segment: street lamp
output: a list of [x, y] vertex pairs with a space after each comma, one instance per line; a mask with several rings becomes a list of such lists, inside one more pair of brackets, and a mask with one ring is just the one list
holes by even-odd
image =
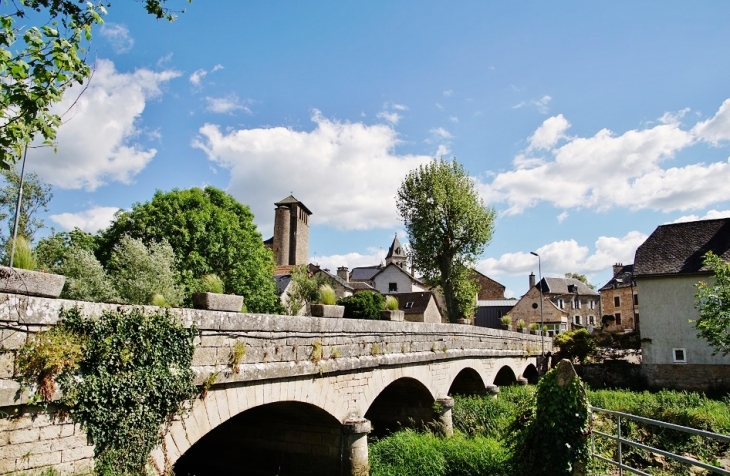
[[538, 257], [539, 281], [540, 301], [540, 322], [541, 346], [542, 358], [545, 359], [544, 342], [544, 329], [543, 306], [543, 294], [542, 290], [541, 261], [540, 256], [535, 252], [531, 252], [529, 253], [537, 257]]

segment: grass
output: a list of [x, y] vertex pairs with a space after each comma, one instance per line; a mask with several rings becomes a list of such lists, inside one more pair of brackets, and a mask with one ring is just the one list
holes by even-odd
[[224, 290], [224, 282], [220, 277], [215, 274], [206, 274], [201, 278], [201, 282], [206, 292], [222, 294]]
[[319, 297], [322, 304], [327, 305], [335, 305], [337, 301], [336, 294], [334, 290], [331, 286], [327, 284], [323, 284], [319, 289]]
[[[13, 267], [20, 269], [31, 270], [37, 269], [37, 262], [35, 254], [32, 249], [29, 241], [24, 236], [18, 236], [15, 240], [15, 250], [13, 260]], [[7, 245], [12, 246], [13, 239], [11, 239]]]
[[238, 341], [232, 346], [229, 359], [229, 365], [231, 366], [233, 373], [238, 374], [240, 370], [239, 369], [239, 365], [246, 354], [246, 346], [245, 342]]
[[395, 296], [389, 295], [385, 297], [385, 309], [388, 310], [394, 311], [399, 309], [399, 302], [398, 300]]

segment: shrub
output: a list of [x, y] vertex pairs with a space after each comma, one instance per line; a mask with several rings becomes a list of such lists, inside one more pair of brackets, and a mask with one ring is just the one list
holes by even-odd
[[201, 282], [206, 292], [222, 294], [224, 291], [224, 284], [222, 279], [218, 275], [214, 274], [206, 274], [201, 278]]
[[57, 271], [67, 278], [62, 292], [61, 297], [67, 299], [97, 302], [119, 302], [121, 298], [114, 288], [108, 275], [91, 251], [73, 246], [67, 250], [64, 260], [58, 266]]
[[388, 310], [394, 311], [399, 309], [399, 302], [398, 300], [395, 296], [389, 295], [385, 297], [385, 309]]
[[[37, 262], [35, 254], [32, 249], [29, 240], [22, 236], [18, 236], [14, 241], [15, 243], [15, 252], [13, 262], [13, 267], [28, 270], [33, 270], [37, 269]], [[12, 247], [13, 241], [11, 238], [8, 242], [8, 257], [10, 254], [10, 247]]]
[[539, 324], [535, 323], [531, 323], [529, 326], [529, 330], [532, 331], [537, 331], [539, 328]]
[[344, 317], [358, 319], [380, 319], [380, 312], [383, 308], [384, 302], [384, 298], [381, 294], [367, 291], [365, 291], [340, 299], [338, 303], [345, 307]]
[[512, 321], [512, 320], [511, 316], [507, 315], [504, 315], [500, 320], [500, 321], [503, 325], [507, 326], [511, 325]]
[[150, 304], [153, 296], [160, 293], [171, 306], [177, 306], [182, 302], [183, 292], [177, 282], [175, 268], [175, 256], [171, 246], [165, 241], [147, 246], [140, 240], [124, 236], [114, 250], [109, 261], [109, 270], [113, 283], [123, 302], [131, 304]]
[[523, 319], [519, 319], [517, 322], [517, 328], [521, 330], [525, 328], [526, 326], [526, 324], [524, 320]]
[[521, 413], [521, 409], [531, 405], [534, 398], [534, 386], [507, 386], [501, 387], [497, 398], [476, 396], [454, 396], [455, 404], [452, 411], [453, 424], [455, 429], [468, 436], [480, 436], [499, 439], [505, 436], [510, 425], [517, 417]]
[[596, 351], [596, 340], [594, 336], [589, 333], [586, 329], [577, 329], [579, 330], [566, 332], [556, 335], [553, 339], [553, 344], [561, 349], [558, 354], [558, 359], [567, 359], [571, 361], [577, 360], [581, 363], [585, 362], [588, 358], [593, 356]]
[[319, 287], [319, 299], [322, 304], [329, 305], [335, 305], [337, 301], [336, 293], [332, 287], [328, 284], [324, 284]]

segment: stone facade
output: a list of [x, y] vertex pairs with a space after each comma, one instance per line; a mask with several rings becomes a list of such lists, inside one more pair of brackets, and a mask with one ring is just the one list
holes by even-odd
[[276, 203], [274, 230], [274, 237], [266, 243], [271, 244], [277, 266], [308, 264], [309, 217], [313, 213], [292, 195]]
[[[287, 455], [312, 455], [337, 451], [328, 464], [340, 465], [339, 461], [350, 461], [351, 468], [323, 469], [322, 474], [355, 474], [349, 470], [367, 464], [367, 432], [357, 433], [357, 429], [369, 427], [369, 419], [380, 423], [390, 417], [378, 398], [414, 384], [419, 389], [417, 407], [431, 409], [434, 399], [445, 398], [467, 370], [478, 377], [483, 388], [492, 384], [499, 372], [506, 368], [516, 377], [535, 370], [535, 359], [540, 350], [539, 338], [506, 331], [440, 324], [337, 319], [233, 313], [188, 309], [171, 309], [185, 325], [195, 324], [200, 331], [192, 364], [197, 384], [202, 384], [211, 374], [218, 373], [218, 378], [205, 399], [195, 399], [185, 417], [176, 419], [167, 430], [163, 444], [152, 453], [159, 474], [172, 466], [200, 440], [224, 423], [249, 410], [264, 406], [281, 417], [295, 410], [266, 405], [299, 402], [322, 427], [320, 433], [302, 430], [282, 439]], [[21, 388], [15, 379], [14, 354], [32, 335], [55, 324], [60, 310], [78, 305], [84, 315], [95, 316], [106, 310], [115, 310], [123, 306], [0, 294], [0, 335], [3, 345], [0, 385], [0, 408], [7, 417], [0, 419], [0, 474], [54, 467], [66, 474], [90, 467], [93, 451], [78, 426], [53, 414], [52, 405], [47, 413], [27, 406], [32, 395]], [[246, 355], [235, 373], [228, 363], [232, 347], [237, 341], [246, 344]], [[260, 432], [277, 430], [276, 423], [260, 425]], [[253, 441], [262, 452], [273, 443]], [[146, 312], [158, 312], [159, 308], [144, 306]], [[417, 410], [407, 406], [402, 411], [408, 414]], [[315, 433], [319, 435], [320, 444], [313, 444]], [[321, 438], [324, 433], [332, 433], [333, 438]]]
[[601, 318], [606, 315], [614, 316], [614, 320], [606, 320], [602, 330], [613, 332], [629, 331], [638, 328], [639, 313], [638, 302], [638, 293], [633, 274], [633, 265], [624, 265], [617, 263], [613, 268], [613, 277], [599, 290], [601, 295]]
[[[524, 320], [527, 326], [533, 323], [541, 325], [540, 300], [540, 290], [536, 287], [532, 287], [513, 307], [508, 314], [512, 319], [512, 325], [515, 329], [517, 323], [520, 319]], [[568, 314], [566, 311], [561, 309], [546, 296], [544, 296], [542, 315], [542, 323], [548, 327], [548, 335], [553, 336], [555, 333], [564, 331], [568, 329], [570, 325]]]
[[506, 287], [477, 271], [473, 269], [472, 277], [478, 281], [479, 289], [477, 296], [477, 300], [501, 300], [505, 299], [504, 294]]

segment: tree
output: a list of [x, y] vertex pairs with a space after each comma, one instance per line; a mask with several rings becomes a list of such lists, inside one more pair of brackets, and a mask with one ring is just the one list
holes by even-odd
[[[92, 252], [79, 247], [71, 247], [65, 256], [63, 261], [55, 270], [66, 278], [61, 297], [65, 299], [109, 303], [122, 301], [109, 276]], [[150, 304], [146, 301], [137, 304]]]
[[700, 337], [705, 339], [713, 350], [713, 355], [720, 353], [727, 356], [730, 352], [730, 264], [710, 251], [705, 255], [704, 266], [714, 273], [714, 282], [698, 282], [696, 295], [696, 307], [699, 312], [699, 318], [694, 323]]
[[[60, 101], [65, 90], [74, 83], [80, 84], [90, 77], [91, 70], [87, 63], [86, 48], [90, 40], [93, 27], [102, 23], [108, 5], [106, 1], [86, 2], [78, 0], [21, 0], [2, 3], [11, 10], [0, 14], [0, 127], [0, 168], [7, 168], [18, 160], [26, 147], [38, 133], [43, 137], [45, 144], [51, 145], [56, 136], [56, 129], [61, 123], [61, 117], [51, 111], [52, 105]], [[164, 6], [167, 0], [144, 0], [144, 9], [158, 19], [165, 18], [172, 21], [176, 15]]]
[[464, 290], [472, 289], [466, 280], [470, 279], [464, 270], [473, 266], [478, 256], [482, 254], [493, 234], [496, 211], [491, 207], [487, 207], [477, 193], [473, 181], [458, 162], [441, 159], [421, 166], [407, 175], [397, 192], [397, 207], [410, 238], [411, 257], [414, 267], [420, 271], [428, 284], [442, 287], [448, 318], [452, 322], [470, 312], [464, 305], [467, 299], [459, 299], [459, 294], [464, 294]]
[[97, 236], [84, 231], [78, 228], [74, 228], [71, 232], [55, 232], [48, 236], [41, 239], [36, 246], [35, 251], [38, 261], [38, 265], [39, 269], [50, 272], [66, 275], [61, 269], [68, 258], [70, 252], [75, 249], [95, 253], [98, 247]]
[[565, 278], [571, 278], [579, 280], [592, 290], [595, 290], [595, 285], [591, 284], [588, 280], [586, 276], [581, 274], [575, 273], [565, 273]]
[[225, 282], [225, 292], [243, 295], [246, 308], [251, 312], [279, 312], [280, 304], [273, 278], [274, 260], [271, 251], [264, 247], [262, 238], [253, 222], [253, 215], [248, 207], [239, 203], [230, 195], [214, 187], [208, 187], [166, 192], [157, 191], [150, 202], [133, 204], [132, 210], [118, 213], [113, 222], [100, 236], [97, 256], [102, 264], [107, 268], [113, 248], [126, 236], [139, 239], [147, 244], [166, 240], [172, 247], [175, 253], [177, 270], [187, 298], [195, 291], [202, 291], [200, 278], [207, 274], [216, 274]]
[[[44, 183], [34, 172], [25, 175], [18, 224], [18, 236], [24, 236], [31, 242], [37, 230], [44, 227], [44, 221], [35, 215], [38, 211], [48, 212], [48, 205], [53, 196], [50, 185]], [[3, 240], [7, 241], [12, 235], [20, 181], [20, 175], [15, 167], [0, 170], [6, 184], [0, 190], [0, 220], [7, 220], [8, 237]]]
[[357, 319], [367, 319], [380, 320], [380, 311], [384, 309], [385, 299], [381, 294], [369, 291], [364, 291], [343, 298], [338, 301], [338, 305], [345, 306], [344, 318]]
[[287, 293], [288, 295], [286, 310], [289, 315], [298, 315], [301, 310], [305, 305], [313, 303], [318, 299], [319, 287], [325, 282], [323, 273], [311, 274], [308, 265], [299, 265], [292, 268], [291, 275], [291, 283]]

